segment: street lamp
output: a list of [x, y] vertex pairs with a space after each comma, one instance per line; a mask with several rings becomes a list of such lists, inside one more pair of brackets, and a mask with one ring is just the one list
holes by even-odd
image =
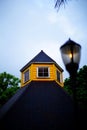
[[69, 72], [70, 76], [72, 76], [77, 73], [77, 71], [79, 67], [80, 58], [81, 52], [81, 46], [70, 39], [65, 43], [65, 44], [61, 46], [60, 51], [61, 49], [61, 55], [64, 63], [67, 71]]
[[77, 120], [77, 115], [78, 111], [77, 106], [76, 91], [76, 79], [77, 71], [79, 67], [80, 58], [81, 54], [81, 46], [70, 39], [65, 43], [65, 44], [60, 47], [61, 55], [67, 71], [68, 71], [70, 75], [71, 85], [72, 91], [73, 93], [74, 107], [75, 112], [74, 110], [75, 114], [75, 120]]

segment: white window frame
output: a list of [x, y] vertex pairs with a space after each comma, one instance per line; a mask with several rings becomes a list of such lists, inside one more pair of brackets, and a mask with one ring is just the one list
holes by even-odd
[[[47, 66], [41, 66], [37, 67], [37, 77], [40, 78], [49, 78], [50, 76], [50, 68]], [[48, 70], [48, 76], [39, 76], [39, 68], [44, 68], [42, 69], [47, 68]], [[43, 71], [43, 73], [44, 73], [44, 72]]]

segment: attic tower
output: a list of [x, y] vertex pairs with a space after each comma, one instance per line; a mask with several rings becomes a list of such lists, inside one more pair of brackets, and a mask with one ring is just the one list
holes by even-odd
[[63, 87], [63, 69], [51, 58], [44, 52], [43, 51], [42, 49], [41, 52], [40, 52], [30, 61], [20, 70], [21, 72], [21, 86], [23, 87], [27, 85], [32, 81], [55, 81], [57, 82], [59, 86]]

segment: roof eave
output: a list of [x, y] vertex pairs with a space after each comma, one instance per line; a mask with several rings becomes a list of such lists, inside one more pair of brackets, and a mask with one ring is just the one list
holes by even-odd
[[65, 71], [55, 62], [32, 62], [28, 64], [26, 64], [21, 70], [20, 68], [20, 72], [22, 72], [32, 64], [55, 64], [58, 69], [59, 67], [59, 69], [61, 72]]

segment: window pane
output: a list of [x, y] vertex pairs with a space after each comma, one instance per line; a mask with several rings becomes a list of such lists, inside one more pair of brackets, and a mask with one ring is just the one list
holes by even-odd
[[44, 73], [48, 73], [48, 68], [44, 68]]
[[44, 73], [44, 76], [48, 77], [48, 73]]
[[25, 72], [24, 75], [24, 82], [28, 81], [29, 79], [29, 70]]
[[39, 68], [39, 73], [42, 73], [43, 72], [43, 68]]
[[44, 76], [47, 76], [48, 78], [48, 68], [44, 68]]
[[43, 76], [43, 73], [38, 73], [38, 76]]
[[38, 68], [38, 76], [41, 77], [48, 77], [49, 76], [48, 71], [48, 67], [42, 67]]
[[43, 68], [38, 68], [38, 76], [43, 76]]
[[60, 73], [61, 72], [57, 71], [57, 79], [60, 83]]

